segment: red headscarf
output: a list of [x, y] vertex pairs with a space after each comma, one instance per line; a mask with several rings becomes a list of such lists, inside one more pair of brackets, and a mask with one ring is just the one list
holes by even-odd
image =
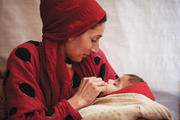
[[[40, 8], [40, 12], [43, 24], [43, 31], [42, 29], [43, 35], [42, 46], [40, 56], [41, 54], [41, 71], [40, 76], [40, 80], [44, 82], [40, 83], [46, 90], [44, 92], [46, 93], [45, 96], [47, 100], [47, 106], [53, 105], [56, 104], [62, 96], [66, 99], [68, 99], [72, 94], [72, 90], [71, 85], [68, 85], [71, 83], [68, 74], [67, 68], [65, 64], [64, 59], [61, 53], [59, 46], [60, 45], [62, 40], [67, 40], [71, 37], [74, 37], [79, 35], [86, 31], [97, 24], [105, 15], [106, 14], [105, 12], [96, 1], [97, 0], [41, 0]], [[61, 86], [60, 88], [55, 84], [60, 84]], [[51, 91], [48, 90], [51, 89]], [[59, 97], [60, 94], [60, 98]]]

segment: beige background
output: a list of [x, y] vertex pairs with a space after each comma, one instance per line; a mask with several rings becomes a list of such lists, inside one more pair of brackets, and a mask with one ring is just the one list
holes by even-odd
[[6, 58], [7, 60], [8, 55], [13, 48], [20, 44], [24, 42], [32, 39], [35, 40], [41, 40], [41, 28], [42, 24], [40, 19], [39, 10], [39, 0], [0, 0], [0, 25], [1, 23], [0, 30], [0, 68], [4, 68], [5, 67], [4, 65]]
[[[158, 102], [162, 103], [170, 109], [175, 119], [178, 120], [179, 115], [180, 93], [180, 21], [180, 0], [98, 0], [101, 5], [106, 9], [108, 17], [108, 23], [107, 21], [104, 37], [102, 38], [100, 47], [104, 50], [110, 62], [119, 75], [127, 73], [133, 73], [142, 77], [149, 84], [153, 91]], [[19, 44], [32, 39], [40, 41], [41, 39], [41, 28], [42, 26], [39, 14], [39, 0], [0, 0], [0, 24], [1, 22], [0, 31], [0, 69], [5, 69], [5, 64], [10, 51]]]

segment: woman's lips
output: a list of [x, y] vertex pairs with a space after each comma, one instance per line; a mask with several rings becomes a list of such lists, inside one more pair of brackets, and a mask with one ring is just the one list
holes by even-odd
[[89, 55], [87, 54], [83, 54], [83, 58], [87, 57]]

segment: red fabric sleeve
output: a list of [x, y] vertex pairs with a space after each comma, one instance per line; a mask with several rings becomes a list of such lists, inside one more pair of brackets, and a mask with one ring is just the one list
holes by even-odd
[[[98, 71], [97, 70], [98, 73], [98, 77], [103, 77], [104, 81], [106, 81], [107, 83], [108, 79], [116, 79], [118, 76], [112, 67], [109, 63], [105, 55], [102, 50], [99, 49], [98, 53], [94, 54], [93, 53], [93, 58], [95, 62], [96, 60], [94, 59], [98, 59], [99, 56], [100, 62], [99, 60]], [[95, 66], [98, 66], [96, 64], [98, 63], [94, 62], [96, 63]]]
[[7, 103], [8, 119], [15, 120], [30, 120], [28, 119], [35, 120], [72, 120], [79, 120], [82, 118], [81, 117], [77, 110], [74, 109], [66, 100], [62, 100], [56, 105], [52, 106], [52, 108], [47, 108], [46, 105], [45, 99], [43, 95], [44, 94], [38, 82], [39, 72], [38, 67], [39, 69], [39, 55], [37, 49], [38, 48], [34, 45], [28, 44], [26, 43], [22, 45], [13, 50], [8, 60], [8, 65], [7, 69], [6, 79], [4, 82], [4, 88], [6, 93]]

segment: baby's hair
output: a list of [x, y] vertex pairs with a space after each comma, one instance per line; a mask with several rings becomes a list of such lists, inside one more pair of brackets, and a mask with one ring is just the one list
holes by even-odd
[[130, 77], [129, 80], [130, 83], [132, 84], [141, 83], [139, 82], [144, 82], [144, 80], [138, 76], [133, 74], [124, 74]]

